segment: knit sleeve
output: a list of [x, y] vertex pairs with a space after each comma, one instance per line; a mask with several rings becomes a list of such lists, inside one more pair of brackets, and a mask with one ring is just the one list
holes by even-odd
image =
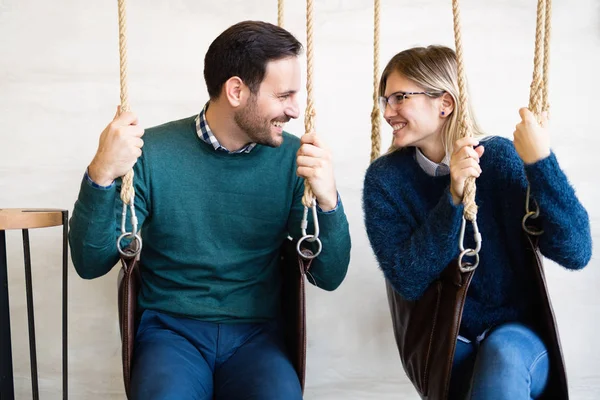
[[590, 262], [592, 250], [592, 241], [588, 213], [579, 201], [573, 188], [559, 165], [555, 154], [551, 153], [548, 157], [533, 164], [525, 165], [526, 174], [531, 186], [532, 197], [537, 200], [540, 210], [540, 225], [544, 232], [540, 237], [539, 246], [543, 255], [569, 269], [581, 269]]
[[[310, 272], [307, 276], [308, 281], [319, 288], [330, 291], [335, 290], [343, 281], [347, 273], [350, 260], [351, 242], [348, 222], [341, 199], [338, 194], [338, 203], [335, 210], [324, 212], [319, 210], [317, 216], [320, 228], [320, 233], [319, 237], [322, 244], [322, 252], [316, 257], [311, 265]], [[288, 232], [296, 241], [302, 237], [300, 227], [304, 209], [302, 202], [304, 191], [304, 179], [298, 178], [295, 186], [293, 203], [288, 222]], [[307, 233], [312, 233], [314, 228], [312, 212], [307, 214], [308, 224]], [[304, 240], [303, 245], [313, 251], [317, 252], [317, 245]]]
[[415, 191], [408, 184], [401, 188], [389, 184], [385, 177], [385, 164], [375, 163], [368, 170], [364, 181], [363, 202], [365, 225], [370, 243], [380, 267], [386, 278], [403, 297], [411, 301], [419, 299], [428, 287], [458, 254], [458, 239], [463, 209], [462, 205], [454, 205], [449, 189], [445, 190], [437, 205], [427, 212], [426, 218], [419, 224], [410, 210], [409, 202], [413, 207], [422, 204], [416, 196]]
[[[73, 212], [70, 222], [69, 241], [72, 261], [78, 274], [85, 279], [91, 279], [107, 274], [118, 261], [119, 257], [116, 242], [121, 233], [121, 225], [122, 202], [119, 195], [121, 184], [121, 179], [117, 180], [115, 184], [105, 188], [92, 185], [89, 180], [84, 177], [82, 181], [78, 198], [75, 203]], [[138, 230], [142, 226], [149, 213], [148, 192], [146, 183], [147, 179], [144, 169], [143, 155], [134, 166], [135, 177], [134, 181], [136, 214], [138, 218]], [[129, 207], [126, 228], [131, 233], [130, 212]], [[123, 239], [122, 246], [126, 248], [128, 241]]]
[[529, 183], [531, 190], [530, 208], [533, 210], [537, 202], [540, 212], [539, 218], [529, 221], [536, 227], [541, 229], [545, 232], [539, 237], [539, 248], [544, 256], [569, 269], [580, 269], [586, 266], [591, 257], [592, 243], [589, 219], [587, 212], [579, 201], [573, 188], [558, 163], [556, 156], [553, 152], [547, 157], [532, 164], [524, 164], [517, 153], [513, 143], [509, 139], [494, 140], [494, 151], [498, 153], [498, 157], [493, 158], [503, 165], [495, 165], [504, 183], [500, 186], [505, 188], [504, 196], [511, 199], [511, 208], [521, 219], [525, 212], [526, 189]]

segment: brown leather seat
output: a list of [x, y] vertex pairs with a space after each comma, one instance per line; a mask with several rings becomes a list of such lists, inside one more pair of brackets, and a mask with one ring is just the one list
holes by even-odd
[[[407, 301], [386, 282], [388, 297], [395, 337], [404, 370], [423, 400], [444, 400], [448, 398], [449, 387], [456, 342], [461, 321], [463, 308], [471, 278], [475, 272], [461, 273], [455, 261], [444, 270], [439, 279], [433, 282], [419, 301]], [[535, 238], [525, 235], [527, 239], [525, 244], [531, 253], [531, 266], [536, 272], [539, 308], [537, 325], [548, 349], [551, 365], [549, 382], [542, 399], [568, 399], [567, 381], [560, 341], [553, 311], [546, 284], [542, 260]]]
[[[281, 249], [282, 291], [282, 309], [284, 320], [284, 332], [285, 340], [292, 363], [296, 370], [303, 391], [304, 390], [305, 376], [306, 346], [305, 288], [305, 275], [311, 266], [311, 261], [302, 258], [297, 254], [294, 242], [286, 240]], [[137, 311], [137, 296], [140, 284], [140, 276], [138, 263], [136, 259], [121, 259], [122, 266], [118, 280], [118, 306], [122, 345], [123, 376], [126, 393], [129, 399], [130, 389], [131, 365], [134, 350], [135, 336], [139, 316]]]

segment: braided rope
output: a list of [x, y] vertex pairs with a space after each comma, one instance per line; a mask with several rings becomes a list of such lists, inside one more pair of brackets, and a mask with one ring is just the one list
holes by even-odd
[[[457, 68], [459, 91], [458, 111], [459, 115], [460, 137], [472, 137], [472, 126], [468, 112], [468, 98], [464, 66], [460, 17], [459, 0], [453, 0], [452, 3], [453, 8], [454, 28], [455, 41], [457, 61]], [[470, 176], [465, 182], [463, 199], [464, 209], [464, 215], [467, 220], [472, 221], [476, 221], [477, 211], [477, 206], [475, 202], [476, 189], [475, 178]]]
[[[307, 0], [306, 19], [306, 24], [307, 44], [306, 48], [307, 66], [307, 80], [306, 84], [307, 94], [307, 105], [305, 113], [305, 133], [309, 134], [314, 132], [314, 119], [316, 114], [314, 106], [313, 95], [313, 0]], [[303, 205], [307, 207], [312, 207], [315, 197], [309, 182], [305, 179], [305, 191], [302, 200]]]
[[548, 99], [548, 85], [550, 69], [550, 31], [552, 27], [551, 23], [552, 15], [552, 0], [546, 0], [546, 18], [544, 22], [544, 63], [543, 72], [544, 76], [542, 79], [542, 111], [550, 112], [550, 103]]
[[542, 103], [543, 111], [549, 112], [550, 105], [549, 104], [549, 73], [550, 51], [551, 23], [551, 15], [552, 9], [551, 4], [551, 0], [546, 0], [545, 19], [544, 51], [543, 74], [543, 94]]
[[278, 25], [279, 27], [283, 27], [284, 21], [284, 0], [278, 0]]
[[[126, 8], [126, 0], [118, 0], [119, 43], [120, 67], [120, 94], [121, 104], [120, 113], [129, 111], [128, 88], [127, 59], [127, 31]], [[130, 169], [122, 179], [122, 185], [120, 195], [122, 201], [126, 204], [131, 204], [135, 195], [133, 184], [134, 174], [133, 169]]]
[[373, 108], [371, 114], [371, 157], [370, 155], [371, 162], [380, 156], [381, 149], [381, 125], [380, 110], [378, 104], [379, 74], [379, 58], [380, 36], [380, 0], [374, 0], [374, 35], [373, 78]]
[[540, 121], [542, 111], [549, 111], [548, 89], [549, 83], [549, 59], [550, 43], [551, 21], [551, 0], [538, 0], [537, 9], [536, 30], [534, 60], [534, 67], [533, 76], [530, 93], [529, 107], [530, 111], [536, 115]]

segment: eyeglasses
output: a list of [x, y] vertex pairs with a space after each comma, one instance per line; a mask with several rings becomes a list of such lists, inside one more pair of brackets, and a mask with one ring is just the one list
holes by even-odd
[[384, 113], [388, 103], [394, 110], [403, 103], [405, 99], [412, 95], [425, 95], [432, 98], [436, 98], [439, 97], [445, 93], [444, 91], [438, 92], [405, 92], [399, 91], [392, 94], [386, 97], [381, 95], [378, 100], [379, 107], [382, 113]]

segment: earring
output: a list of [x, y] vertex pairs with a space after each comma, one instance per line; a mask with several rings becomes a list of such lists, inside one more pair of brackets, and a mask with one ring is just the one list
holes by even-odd
[[442, 110], [441, 115], [444, 116], [445, 114], [444, 110], [443, 112]]

